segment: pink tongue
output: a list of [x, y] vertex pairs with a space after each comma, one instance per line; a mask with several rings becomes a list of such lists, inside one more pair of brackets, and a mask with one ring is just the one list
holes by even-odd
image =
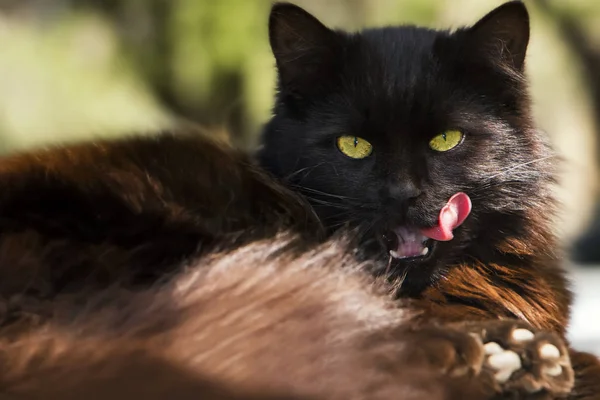
[[440, 210], [438, 221], [438, 226], [422, 229], [421, 233], [428, 238], [439, 241], [448, 241], [453, 239], [453, 230], [463, 223], [471, 211], [471, 200], [467, 194], [460, 192], [452, 196], [444, 207]]

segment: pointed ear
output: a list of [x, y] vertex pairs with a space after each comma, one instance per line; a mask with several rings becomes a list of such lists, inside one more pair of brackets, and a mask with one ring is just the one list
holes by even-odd
[[520, 1], [511, 1], [498, 7], [490, 12], [469, 29], [468, 34], [473, 44], [478, 51], [481, 51], [490, 59], [504, 63], [516, 70], [523, 71], [525, 58], [530, 35], [529, 16], [528, 12], [524, 4]]
[[281, 85], [290, 90], [298, 92], [306, 92], [313, 85], [328, 78], [333, 71], [337, 52], [337, 34], [325, 26], [318, 20], [300, 7], [287, 3], [277, 3], [272, 6], [269, 21], [269, 37], [272, 50], [275, 57]]

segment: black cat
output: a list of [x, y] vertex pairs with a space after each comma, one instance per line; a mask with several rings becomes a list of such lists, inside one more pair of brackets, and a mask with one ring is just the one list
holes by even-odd
[[[309, 199], [323, 222], [331, 231], [346, 224], [359, 229], [365, 246], [384, 261], [392, 257], [394, 270], [411, 269], [403, 289], [419, 292], [451, 265], [466, 259], [497, 259], [505, 264], [506, 252], [498, 249], [510, 239], [526, 241], [531, 248], [552, 240], [548, 227], [555, 207], [548, 188], [553, 179], [553, 155], [531, 120], [525, 77], [523, 71], [529, 35], [528, 15], [524, 6], [517, 2], [502, 6], [470, 29], [447, 32], [409, 26], [368, 29], [354, 35], [330, 30], [304, 11], [292, 5], [277, 5], [271, 14], [270, 35], [279, 73], [278, 93], [273, 118], [266, 128], [259, 157], [263, 166]], [[520, 263], [524, 253], [507, 261]], [[545, 252], [534, 257], [554, 258]]]
[[[524, 63], [529, 39], [529, 15], [523, 3], [516, 0], [497, 7], [473, 26], [450, 32], [411, 26], [376, 28], [353, 33], [329, 29], [300, 7], [283, 3], [274, 6], [270, 18], [270, 40], [279, 75], [274, 116], [265, 128], [258, 157], [262, 166], [288, 185], [305, 195], [330, 233], [345, 225], [356, 231], [364, 258], [380, 260], [376, 273], [388, 273], [400, 281], [397, 296], [423, 309], [423, 319], [453, 320], [515, 318], [564, 334], [568, 321], [571, 296], [556, 252], [558, 245], [552, 228], [555, 206], [552, 190], [556, 158], [532, 120]], [[593, 369], [598, 382], [600, 371], [596, 358], [575, 354], [576, 370]]]

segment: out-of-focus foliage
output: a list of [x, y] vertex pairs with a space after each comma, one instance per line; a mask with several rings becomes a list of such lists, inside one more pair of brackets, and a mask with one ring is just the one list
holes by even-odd
[[[251, 144], [260, 125], [269, 116], [275, 81], [274, 65], [268, 41], [267, 22], [271, 0], [132, 0], [110, 1], [77, 0], [35, 1], [0, 0], [0, 38], [3, 50], [0, 59], [0, 150], [4, 152], [37, 144], [96, 136], [113, 135], [138, 129], [150, 129], [167, 126], [173, 117], [181, 117], [210, 126], [230, 129], [241, 144]], [[368, 23], [377, 25], [407, 22], [427, 24], [437, 19], [437, 2], [432, 0], [338, 0], [324, 1], [307, 0], [297, 2], [321, 17], [327, 24], [355, 30]]]

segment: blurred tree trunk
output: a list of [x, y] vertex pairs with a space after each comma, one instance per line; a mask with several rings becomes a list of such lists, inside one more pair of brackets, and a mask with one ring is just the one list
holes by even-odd
[[[596, 128], [600, 130], [600, 49], [595, 44], [590, 36], [582, 25], [573, 16], [561, 11], [554, 6], [552, 1], [546, 0], [537, 0], [540, 9], [548, 15], [560, 31], [561, 35], [578, 59], [578, 63], [582, 66], [588, 90], [591, 96]], [[598, 137], [597, 144], [600, 146], [600, 132], [598, 132]], [[600, 155], [600, 147], [598, 152]]]
[[[540, 9], [547, 14], [557, 27], [570, 49], [576, 55], [578, 64], [582, 66], [584, 76], [592, 102], [596, 131], [597, 154], [600, 154], [600, 107], [600, 50], [582, 24], [572, 15], [557, 8], [554, 2], [547, 0], [537, 0]], [[573, 245], [571, 257], [576, 261], [584, 265], [597, 265], [600, 261], [600, 199], [596, 199], [597, 204], [594, 216], [586, 231], [577, 239]], [[597, 165], [600, 165], [600, 160], [596, 160]]]

